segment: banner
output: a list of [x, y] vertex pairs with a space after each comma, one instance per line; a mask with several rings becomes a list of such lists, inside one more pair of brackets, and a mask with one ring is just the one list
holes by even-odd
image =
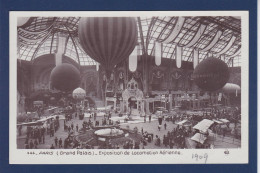
[[176, 46], [176, 66], [179, 68], [181, 68], [182, 62], [182, 47]]
[[206, 26], [207, 25], [201, 24], [197, 32], [191, 41], [187, 44], [188, 45], [183, 46], [188, 48], [192, 46], [196, 43], [197, 43], [197, 42], [200, 38], [201, 36], [204, 32], [206, 28]]
[[161, 58], [162, 54], [162, 44], [157, 42], [155, 42], [155, 64], [158, 66], [162, 65], [161, 64], [161, 60], [162, 56]]
[[218, 55], [226, 53], [232, 46], [234, 43], [236, 39], [237, 38], [233, 35], [228, 43], [224, 48], [225, 49], [223, 49], [219, 52], [217, 53]]
[[139, 46], [136, 46], [132, 53], [130, 54], [129, 59], [129, 70], [132, 72], [136, 71], [137, 67], [137, 62], [138, 64], [137, 60], [138, 54], [138, 50]]
[[179, 34], [185, 22], [185, 18], [183, 17], [179, 17], [177, 22], [174, 28], [166, 39], [161, 42], [164, 43], [170, 43], [174, 41], [175, 39]]
[[193, 51], [193, 68], [195, 69], [199, 62], [199, 51], [195, 49]]

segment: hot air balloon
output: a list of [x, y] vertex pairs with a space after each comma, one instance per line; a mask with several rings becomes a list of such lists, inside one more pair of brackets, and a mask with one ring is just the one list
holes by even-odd
[[72, 95], [74, 99], [79, 100], [84, 100], [85, 96], [86, 98], [86, 93], [84, 89], [80, 88], [76, 88], [73, 92]]
[[111, 72], [117, 64], [127, 59], [136, 46], [138, 33], [137, 26], [135, 18], [129, 17], [84, 17], [80, 19], [78, 29], [78, 34], [81, 45], [84, 50], [90, 57], [96, 61], [101, 64], [106, 71], [106, 76], [110, 77]]
[[197, 86], [201, 89], [207, 91], [215, 91], [222, 88], [225, 85], [229, 78], [229, 70], [227, 64], [223, 61], [217, 58], [209, 57], [204, 60], [199, 64], [198, 64], [193, 73], [193, 78]]
[[31, 23], [33, 20], [33, 18], [27, 17], [18, 17], [17, 20], [17, 27], [21, 27], [28, 23]]
[[52, 87], [61, 91], [62, 91], [66, 92], [71, 91], [78, 87], [80, 82], [80, 73], [78, 69], [74, 66], [70, 64], [66, 63], [63, 63], [63, 64], [56, 66], [52, 71], [50, 77]]

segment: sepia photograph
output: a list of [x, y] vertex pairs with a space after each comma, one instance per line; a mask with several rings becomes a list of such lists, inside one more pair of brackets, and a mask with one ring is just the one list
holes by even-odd
[[12, 145], [17, 150], [36, 151], [59, 151], [59, 155], [74, 155], [73, 152], [90, 154], [95, 151], [104, 150], [108, 153], [113, 153], [115, 158], [118, 153], [131, 150], [133, 155], [143, 155], [148, 150], [152, 152], [163, 149], [167, 152], [184, 152], [188, 150], [219, 151], [225, 155], [231, 150], [247, 149], [248, 137], [248, 41], [247, 25], [248, 13], [212, 13], [208, 12], [200, 13], [183, 12], [179, 14], [163, 13], [145, 13], [131, 15], [127, 12], [122, 14], [104, 12], [96, 14], [74, 15], [70, 13], [63, 15], [53, 12], [48, 15], [35, 12], [22, 15], [17, 14], [13, 23], [15, 36], [11, 51], [18, 58], [12, 57], [15, 75], [13, 88], [15, 103], [11, 122], [14, 126]]

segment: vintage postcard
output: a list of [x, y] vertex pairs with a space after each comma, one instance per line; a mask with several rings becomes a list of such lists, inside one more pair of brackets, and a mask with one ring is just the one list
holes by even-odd
[[248, 11], [119, 11], [71, 12], [59, 11], [17, 12], [13, 10], [10, 14], [10, 115], [9, 144], [10, 164], [199, 164], [203, 163], [208, 164], [248, 163], [249, 103], [248, 96], [249, 46]]

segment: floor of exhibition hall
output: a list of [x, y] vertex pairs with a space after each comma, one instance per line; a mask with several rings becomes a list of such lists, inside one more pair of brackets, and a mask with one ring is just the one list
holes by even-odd
[[[158, 128], [158, 124], [159, 124], [157, 119], [152, 119], [150, 123], [147, 117], [144, 123], [144, 118], [140, 116], [140, 120], [135, 123], [123, 123], [119, 126], [122, 128], [126, 128], [129, 125], [129, 129], [133, 129], [137, 127], [139, 135], [141, 134], [143, 128], [143, 133], [147, 131], [147, 132], [159, 137], [162, 141], [164, 135], [167, 135], [168, 131], [171, 131], [179, 126], [170, 121], [163, 120], [162, 124], [163, 124], [160, 130]], [[240, 140], [227, 135], [227, 136], [223, 137], [223, 135], [210, 134], [208, 138], [207, 143], [212, 144], [216, 148], [237, 148], [241, 147], [240, 144]], [[51, 138], [49, 134], [45, 134], [45, 140], [44, 144], [40, 142], [37, 146], [38, 149], [50, 149], [52, 145], [57, 149], [59, 148], [63, 148], [63, 146], [61, 147], [55, 145], [55, 138], [62, 139], [63, 143], [65, 138], [67, 138], [69, 133], [68, 130], [64, 130], [64, 120], [60, 118], [60, 126]], [[74, 126], [73, 135], [77, 136], [78, 133], [75, 127], [78, 124], [79, 129], [82, 128], [83, 121], [89, 121], [90, 118], [93, 122], [95, 117], [89, 118], [86, 117], [82, 120], [78, 120], [80, 119], [74, 115], [73, 118], [65, 123], [68, 125], [74, 124]], [[166, 146], [161, 142], [160, 146], [156, 145], [156, 141], [155, 136], [152, 141], [147, 143], [143, 148], [148, 149], [152, 149], [169, 148], [169, 146]], [[17, 136], [17, 145], [19, 149], [25, 148], [26, 134], [22, 132], [21, 136]], [[190, 134], [189, 136], [185, 137], [185, 148], [194, 148], [193, 142], [190, 138]], [[98, 121], [104, 118], [99, 116], [95, 119]], [[123, 144], [118, 144], [118, 148], [123, 148]], [[116, 114], [112, 114], [111, 118], [119, 116]], [[233, 128], [234, 124], [230, 124], [230, 128]], [[178, 146], [174, 145], [173, 148], [178, 148]], [[98, 146], [94, 146], [91, 148], [98, 148]], [[166, 122], [166, 130], [164, 125]], [[73, 146], [69, 147], [73, 149]]]

